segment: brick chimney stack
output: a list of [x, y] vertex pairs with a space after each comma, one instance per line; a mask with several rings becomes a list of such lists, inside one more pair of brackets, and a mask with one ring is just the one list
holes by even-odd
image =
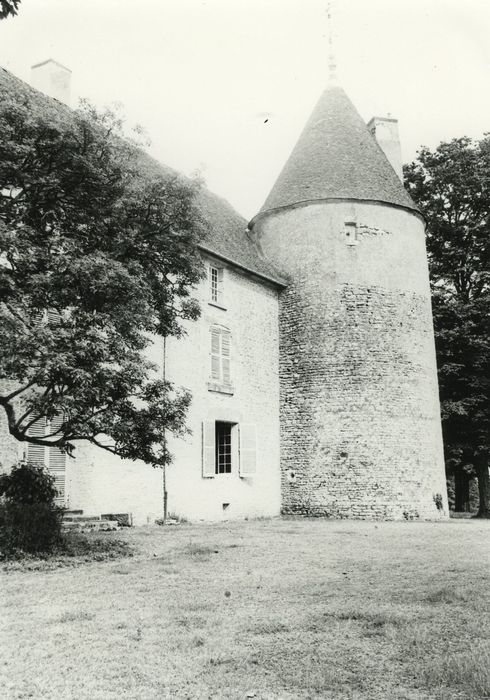
[[369, 130], [383, 151], [401, 181], [403, 181], [402, 161], [398, 125], [398, 120], [390, 117], [374, 117], [366, 124]]
[[47, 59], [46, 61], [36, 64], [31, 67], [31, 83], [33, 87], [49, 96], [54, 98], [68, 105], [70, 104], [71, 71], [53, 59]]

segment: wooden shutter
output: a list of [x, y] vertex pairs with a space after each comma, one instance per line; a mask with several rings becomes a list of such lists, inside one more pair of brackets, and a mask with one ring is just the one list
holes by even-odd
[[60, 319], [60, 315], [58, 311], [54, 309], [48, 309], [47, 314], [47, 321], [51, 323], [59, 320]]
[[[46, 449], [43, 445], [38, 445], [28, 442], [27, 445], [27, 460], [28, 462], [37, 466], [46, 467]], [[45, 417], [42, 417], [29, 428], [28, 434], [34, 437], [44, 437], [46, 433], [46, 422]]]
[[239, 442], [240, 448], [239, 471], [239, 475], [242, 477], [250, 477], [256, 475], [256, 453], [257, 449], [256, 438], [256, 426], [253, 424], [240, 424], [239, 429]]
[[[66, 455], [57, 447], [47, 447], [31, 443], [27, 443], [27, 461], [39, 467], [47, 468], [48, 472], [54, 477], [55, 483], [55, 487], [58, 493], [55, 501], [60, 505], [64, 504], [65, 498]], [[45, 416], [41, 418], [29, 428], [29, 435], [36, 437], [44, 437], [50, 434], [59, 428], [63, 420], [63, 416], [56, 416], [47, 427]]]
[[[58, 494], [57, 498], [55, 499], [58, 504], [64, 503], [65, 499], [65, 481], [66, 459], [66, 454], [57, 447], [48, 447], [48, 470], [55, 480], [55, 484]], [[63, 415], [58, 415], [51, 420], [48, 431], [48, 435], [59, 429], [63, 422]]]
[[230, 367], [230, 351], [231, 337], [229, 331], [221, 331], [221, 351], [222, 373], [222, 381], [226, 384], [230, 384], [231, 380]]
[[32, 318], [34, 327], [35, 326], [39, 326], [42, 324], [44, 317], [45, 319], [45, 314], [43, 311], [39, 311], [34, 313]]
[[211, 328], [211, 377], [213, 380], [218, 382], [221, 381], [221, 365], [220, 342], [220, 338], [221, 334], [219, 328]]
[[210, 478], [215, 476], [216, 464], [216, 454], [215, 435], [216, 429], [214, 421], [204, 421], [202, 424], [202, 476], [206, 478]]

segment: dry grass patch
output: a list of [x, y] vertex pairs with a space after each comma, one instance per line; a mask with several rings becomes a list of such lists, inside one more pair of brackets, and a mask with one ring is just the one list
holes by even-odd
[[490, 655], [490, 644], [481, 640], [476, 640], [472, 647], [467, 650], [456, 653], [450, 653], [445, 657], [439, 658], [430, 668], [424, 667], [423, 672], [426, 680], [430, 686], [438, 690], [441, 699], [445, 697], [445, 690], [448, 686], [465, 688], [469, 698], [490, 698], [490, 669], [488, 662]]

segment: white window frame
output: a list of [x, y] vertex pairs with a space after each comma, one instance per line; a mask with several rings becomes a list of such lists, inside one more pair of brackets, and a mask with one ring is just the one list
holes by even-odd
[[[210, 419], [202, 422], [202, 477], [206, 479], [225, 478], [231, 475], [238, 475], [240, 479], [253, 479], [258, 473], [257, 438], [257, 428], [255, 424], [245, 423], [224, 419], [220, 415], [219, 419]], [[231, 438], [230, 471], [220, 473], [218, 464], [219, 448], [217, 441], [217, 426], [220, 422], [229, 425]]]
[[[234, 470], [233, 468], [235, 460], [236, 442], [236, 424], [223, 421], [215, 421], [215, 476], [223, 476], [231, 474]], [[229, 444], [225, 446], [225, 454], [221, 454], [221, 448], [224, 446], [219, 444], [219, 431], [218, 426], [226, 426], [226, 429], [229, 436]], [[220, 460], [224, 463], [225, 469], [220, 471], [221, 467]]]
[[209, 303], [219, 307], [224, 308], [224, 268], [214, 264], [210, 264], [208, 268], [208, 287]]

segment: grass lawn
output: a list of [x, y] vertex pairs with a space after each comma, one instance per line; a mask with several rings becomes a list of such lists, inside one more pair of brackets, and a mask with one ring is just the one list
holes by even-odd
[[379, 523], [315, 520], [265, 520], [248, 522], [143, 528], [103, 536], [128, 540], [134, 549], [134, 557], [38, 571], [7, 569], [2, 575], [0, 698], [99, 699], [218, 698], [376, 700], [476, 699], [490, 696], [490, 522], [460, 520], [447, 523]]

